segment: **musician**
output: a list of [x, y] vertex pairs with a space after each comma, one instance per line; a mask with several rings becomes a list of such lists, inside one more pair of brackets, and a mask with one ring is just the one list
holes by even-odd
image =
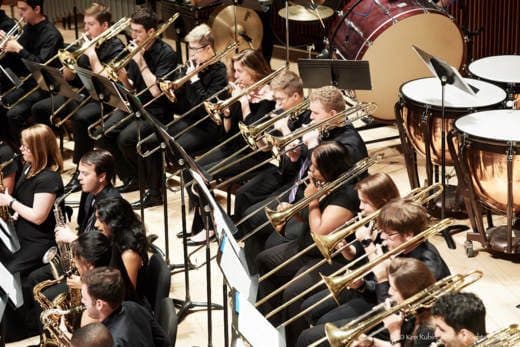
[[172, 346], [171, 341], [152, 315], [145, 308], [134, 302], [128, 301], [123, 301], [124, 295], [124, 285], [122, 277], [119, 270], [105, 267], [100, 267], [89, 271], [81, 277], [82, 283], [82, 303], [86, 306], [86, 311], [89, 317], [106, 326], [110, 332], [114, 340], [114, 346], [118, 347], [123, 346], [127, 347], [138, 346]]
[[449, 293], [442, 296], [436, 301], [432, 307], [432, 313], [435, 326], [435, 335], [440, 342], [446, 347], [462, 347], [471, 346], [479, 339], [486, 335], [485, 319], [486, 313], [485, 307], [481, 299], [474, 294], [465, 292], [467, 293]]
[[[43, 13], [43, 0], [29, 0], [25, 1], [17, 1], [17, 6], [26, 24], [23, 29], [23, 33], [18, 40], [10, 39], [2, 49], [9, 53], [7, 56], [9, 62], [8, 66], [19, 76], [26, 76], [29, 72], [21, 60], [24, 59], [34, 62], [41, 63], [45, 63], [51, 58], [55, 56], [59, 48], [63, 46], [63, 40], [62, 36], [52, 23], [47, 20]], [[14, 144], [18, 147], [20, 133], [27, 125], [27, 120], [30, 115], [30, 108], [36, 102], [48, 96], [48, 93], [38, 89], [37, 91], [27, 96], [25, 100], [9, 110], [2, 108], [0, 119], [6, 119], [9, 129], [9, 134]], [[3, 97], [2, 102], [5, 105], [11, 105], [36, 86], [36, 82], [31, 78], [19, 88], [17, 88]], [[57, 62], [55, 61], [49, 64], [57, 67]]]
[[[421, 309], [414, 315], [405, 316], [403, 313], [388, 315], [383, 321], [385, 327], [389, 333], [389, 341], [385, 339], [363, 336], [357, 339], [353, 346], [370, 346], [377, 347], [396, 346], [419, 347], [429, 347], [435, 340], [434, 327], [430, 309], [425, 307]], [[392, 302], [397, 305], [402, 304], [405, 300], [422, 291], [432, 285], [436, 282], [431, 272], [423, 262], [412, 258], [397, 258], [392, 259], [388, 267], [389, 291], [389, 297], [386, 302], [388, 303]]]
[[[246, 208], [286, 189], [288, 184], [293, 182], [298, 172], [298, 169], [285, 154], [281, 160], [279, 167], [272, 165], [268, 165], [253, 178], [241, 186], [235, 194], [234, 215], [236, 220], [240, 219], [243, 215]], [[299, 104], [304, 101], [303, 83], [300, 77], [292, 71], [286, 70], [272, 80], [271, 87], [276, 105], [276, 109], [281, 112], [289, 109]], [[310, 110], [305, 110], [294, 119], [284, 119], [277, 122], [274, 127], [280, 134], [285, 135], [310, 122]]]
[[[14, 254], [9, 254], [3, 249], [0, 256], [2, 262], [12, 274], [20, 273], [22, 283], [30, 272], [42, 266], [42, 257], [47, 250], [55, 244], [54, 236], [55, 218], [51, 212], [53, 208], [55, 199], [63, 193], [63, 185], [60, 173], [63, 166], [62, 159], [54, 133], [47, 125], [37, 124], [22, 131], [20, 149], [25, 163], [12, 195], [7, 192], [0, 193], [0, 206], [9, 206], [15, 215], [15, 228], [22, 248]], [[5, 321], [13, 324], [13, 329], [8, 329], [8, 339], [15, 339], [30, 336], [32, 331], [25, 327], [24, 320], [29, 317], [21, 317], [21, 322], [16, 319], [17, 313], [9, 307], [5, 314]], [[24, 291], [25, 297], [31, 298], [33, 293]]]
[[[202, 102], [225, 88], [228, 83], [226, 65], [219, 61], [196, 74], [182, 87], [175, 91], [177, 100], [173, 107], [176, 114], [183, 114], [182, 118], [169, 127], [168, 131], [190, 156], [202, 151], [206, 151], [215, 146], [221, 136], [219, 127], [212, 121], [208, 119], [196, 125], [191, 125], [206, 115]], [[192, 29], [185, 38], [187, 44], [189, 57], [187, 70], [183, 71], [184, 76], [192, 74], [195, 69], [215, 56], [214, 43], [214, 37], [209, 26], [205, 24], [201, 24]], [[143, 199], [143, 207], [148, 207], [162, 204], [162, 183], [161, 179], [162, 165], [160, 152], [146, 158], [145, 164], [148, 190]], [[155, 133], [150, 140], [146, 142], [146, 149], [152, 149], [160, 144]], [[135, 209], [141, 208], [141, 204], [139, 200], [132, 204]], [[198, 105], [200, 106], [191, 112], [185, 113]], [[183, 130], [183, 135], [177, 135]], [[191, 126], [189, 131], [184, 130]], [[227, 96], [226, 92], [221, 96]]]
[[[335, 123], [324, 126], [328, 130], [320, 132], [316, 131], [310, 132], [306, 134], [303, 140], [307, 148], [314, 148], [319, 143], [327, 141], [338, 141], [346, 147], [350, 159], [353, 164], [368, 155], [365, 144], [356, 130], [352, 125], [345, 125], [344, 121], [340, 120]], [[311, 119], [315, 122], [320, 122], [329, 119], [346, 109], [346, 105], [340, 90], [332, 86], [327, 86], [313, 90], [309, 97], [310, 101]], [[304, 188], [295, 183], [306, 177], [311, 160], [310, 155], [311, 151], [304, 148], [297, 147], [287, 153], [289, 158], [298, 168], [298, 172], [296, 176], [293, 188], [284, 196], [279, 200], [291, 203], [298, 200], [299, 197], [303, 196]], [[244, 235], [267, 222], [266, 214], [258, 207], [266, 205], [271, 199], [266, 199], [269, 201], [262, 201], [247, 208], [243, 215], [248, 215], [255, 211], [259, 211], [239, 226], [240, 235]], [[272, 231], [267, 228], [256, 234], [249, 243], [251, 245], [262, 244], [262, 239]], [[276, 208], [275, 203], [271, 201], [270, 208]]]
[[[328, 300], [310, 312], [307, 316], [314, 327], [303, 331], [298, 340], [297, 346], [305, 346], [324, 336], [324, 330], [316, 327], [327, 322], [335, 322], [341, 320], [350, 320], [370, 310], [376, 303], [384, 301], [388, 294], [388, 262], [383, 262], [374, 267], [368, 275], [355, 283], [350, 284], [350, 288], [343, 291], [338, 296], [338, 301], [343, 304], [338, 307], [334, 300]], [[386, 204], [381, 210], [376, 223], [380, 231], [380, 238], [385, 241], [387, 249], [391, 250], [401, 245], [426, 228], [429, 218], [425, 209], [418, 204], [401, 199], [397, 199]], [[413, 258], [424, 262], [433, 274], [436, 280], [442, 279], [450, 274], [449, 269], [436, 248], [430, 242], [426, 241], [403, 252], [399, 257]], [[303, 310], [330, 293], [327, 289], [307, 298], [302, 305]], [[368, 255], [368, 259], [371, 260], [378, 256], [376, 252], [376, 246], [372, 240], [366, 240], [363, 245], [365, 251]]]
[[[90, 102], [78, 110], [72, 119], [72, 127], [74, 138], [73, 163], [78, 164], [82, 156], [94, 147], [94, 141], [88, 136], [87, 127], [99, 116], [100, 110], [99, 102]], [[92, 45], [78, 58], [77, 63], [79, 67], [91, 70], [95, 73], [102, 73], [104, 63], [107, 63], [123, 51], [124, 47], [121, 41], [118, 38], [114, 37], [98, 45]], [[112, 18], [110, 10], [105, 4], [94, 3], [84, 10], [84, 33], [88, 40], [94, 40], [108, 29], [109, 29]], [[31, 110], [33, 117], [41, 122], [48, 123], [50, 114], [66, 102], [67, 98], [57, 95], [52, 98], [48, 98], [34, 104]], [[65, 67], [63, 71], [63, 76], [66, 80], [71, 82], [73, 86], [80, 87], [81, 83], [75, 72]], [[77, 107], [79, 103], [75, 101], [68, 104], [59, 115], [63, 117]], [[78, 182], [79, 171], [76, 170], [67, 186], [68, 189]], [[54, 105], [50, 104], [52, 99]]]
[[[0, 30], [4, 33], [5, 33], [9, 32], [11, 28], [12, 29], [15, 23], [15, 21], [7, 15], [3, 9], [0, 9]], [[0, 6], [3, 5], [3, 1], [0, 1]]]
[[91, 323], [73, 331], [71, 339], [71, 347], [114, 347], [114, 341], [110, 332], [103, 324], [99, 323]]
[[[134, 55], [130, 63], [119, 71], [119, 80], [129, 89], [137, 93], [144, 92], [139, 98], [143, 105], [162, 94], [156, 82], [166, 75], [176, 67], [178, 59], [176, 54], [171, 47], [157, 36], [158, 20], [157, 16], [151, 9], [140, 7], [132, 15], [130, 24], [133, 41], [139, 46], [147, 40], [152, 40]], [[128, 122], [121, 124], [114, 130], [106, 134], [97, 142], [97, 146], [110, 150], [115, 159], [116, 171], [119, 177], [124, 182], [119, 192], [126, 192], [137, 190], [138, 184], [136, 178], [138, 174], [138, 155], [136, 151], [136, 146], [139, 138], [143, 138], [153, 132], [153, 124], [133, 118]], [[165, 96], [162, 96], [145, 108], [147, 111], [161, 122], [165, 124], [169, 116], [168, 101]], [[119, 122], [126, 115], [117, 110], [105, 123], [106, 129]], [[156, 201], [155, 205], [162, 204], [162, 200]]]
[[[274, 109], [275, 104], [270, 86], [266, 84], [256, 90], [251, 91], [248, 95], [245, 95], [223, 112], [223, 130], [227, 139], [239, 132], [238, 125], [239, 121], [249, 125], [261, 120], [264, 116]], [[266, 77], [271, 73], [271, 69], [260, 52], [250, 49], [246, 49], [236, 55], [232, 59], [235, 82], [232, 97], [239, 95], [246, 88]], [[259, 152], [248, 158], [243, 157], [251, 152], [250, 148], [241, 155], [234, 157], [235, 164], [213, 175], [217, 179], [223, 179], [240, 173], [269, 158], [269, 154], [265, 152]], [[208, 170], [242, 148], [249, 147], [241, 136], [236, 138], [200, 160], [199, 164]], [[205, 242], [206, 233], [199, 213], [196, 213], [192, 226], [192, 237], [188, 243], [190, 245], [199, 245]], [[252, 177], [255, 173], [250, 173], [248, 178]], [[210, 230], [210, 237], [215, 233]]]
[[78, 229], [77, 233], [73, 231], [67, 226], [60, 226], [56, 228], [56, 240], [59, 242], [72, 242], [80, 234], [94, 230], [96, 220], [95, 209], [95, 203], [105, 199], [120, 198], [121, 194], [112, 184], [115, 174], [113, 157], [107, 150], [97, 149], [88, 152], [82, 157], [79, 163], [79, 173], [78, 180], [82, 191], [77, 219]]
[[126, 297], [130, 300], [145, 304], [144, 293], [144, 286], [145, 274], [148, 263], [147, 243], [144, 225], [139, 218], [134, 212], [130, 204], [122, 198], [117, 198], [113, 199], [106, 199], [96, 202], [96, 228], [109, 237], [112, 242], [112, 251], [111, 266], [116, 267], [122, 261], [124, 267], [120, 270], [126, 285]]

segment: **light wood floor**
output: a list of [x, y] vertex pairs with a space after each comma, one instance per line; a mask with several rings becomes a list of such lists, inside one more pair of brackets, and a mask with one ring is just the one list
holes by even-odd
[[[437, 246], [453, 273], [464, 273], [473, 269], [481, 269], [484, 273], [484, 277], [468, 289], [481, 297], [487, 307], [487, 330], [492, 331], [514, 322], [520, 323], [520, 309], [516, 306], [520, 304], [520, 274], [518, 261], [505, 260], [481, 250], [476, 257], [467, 259], [464, 248], [465, 234], [461, 233], [453, 236], [458, 247], [454, 250], [448, 249], [441, 236], [434, 237], [432, 241]], [[396, 182], [403, 195], [410, 191], [402, 154], [398, 151], [399, 140], [394, 140], [368, 145], [369, 153], [384, 152], [384, 159], [369, 171], [374, 172], [388, 172]], [[207, 311], [198, 311], [190, 314], [178, 325], [177, 346], [207, 346]], [[168, 192], [168, 216], [170, 256], [171, 263], [178, 264], [183, 262], [181, 241], [174, 236], [181, 230], [180, 205], [180, 194]], [[146, 209], [145, 218], [148, 233], [158, 234], [159, 238], [156, 243], [164, 250], [164, 224], [162, 206]], [[206, 301], [206, 291], [205, 266], [200, 269], [190, 271], [190, 294], [193, 301]], [[222, 303], [222, 277], [214, 261], [211, 266], [212, 276], [212, 302]], [[213, 311], [213, 346], [224, 346], [222, 311]], [[173, 274], [170, 297], [184, 299], [185, 295], [184, 274]], [[365, 140], [398, 134], [393, 126], [361, 133]], [[37, 337], [7, 345], [11, 346], [24, 346], [37, 343]], [[202, 251], [191, 257], [192, 263], [199, 264], [204, 261], [204, 252]], [[66, 161], [67, 172], [63, 175], [65, 183], [74, 167], [69, 157]], [[131, 201], [135, 201], [138, 197], [137, 193], [131, 193], [124, 196]], [[79, 201], [79, 195], [73, 194], [66, 201]], [[72, 35], [72, 31], [63, 31], [68, 42]], [[274, 59], [273, 67], [279, 66], [281, 61]], [[217, 247], [214, 242], [211, 247], [213, 255], [216, 251]], [[475, 242], [475, 249], [479, 251], [480, 245]], [[66, 143], [67, 148], [72, 148], [72, 143]], [[467, 224], [467, 220], [463, 220], [459, 223]], [[296, 68], [291, 64], [291, 70]], [[189, 215], [188, 222], [192, 221]]]

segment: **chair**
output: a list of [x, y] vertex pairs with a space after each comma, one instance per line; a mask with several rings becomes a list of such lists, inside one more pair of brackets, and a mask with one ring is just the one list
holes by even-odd
[[171, 277], [170, 270], [168, 266], [161, 255], [155, 252], [150, 258], [146, 272], [146, 279], [145, 295], [153, 310], [156, 317], [160, 307], [162, 299], [169, 296], [171, 281]]
[[158, 310], [157, 319], [160, 325], [168, 335], [172, 343], [172, 346], [175, 346], [177, 330], [177, 326], [178, 322], [177, 314], [174, 303], [170, 298], [163, 298], [160, 302]]

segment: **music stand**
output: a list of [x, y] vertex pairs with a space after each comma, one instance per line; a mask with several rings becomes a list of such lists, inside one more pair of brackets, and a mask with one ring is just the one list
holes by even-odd
[[9, 68], [4, 68], [1, 64], [0, 66], [0, 71], [14, 86], [19, 87], [22, 85], [22, 82], [18, 76]]
[[[428, 53], [414, 45], [411, 46], [432, 73], [432, 75], [440, 80], [441, 86], [441, 182], [443, 189], [441, 196], [441, 220], [445, 218], [446, 212], [446, 156], [445, 152], [446, 148], [446, 140], [445, 93], [445, 85], [450, 84], [464, 92], [469, 94], [475, 96], [478, 89], [469, 85], [462, 77], [456, 69], [443, 60]], [[452, 237], [452, 233], [463, 231], [469, 228], [463, 225], [452, 225], [442, 231], [444, 237], [449, 249], [455, 249], [456, 245]]]
[[23, 297], [19, 273], [13, 275], [4, 265], [3, 263], [0, 263], [0, 288], [1, 292], [5, 293], [5, 299], [9, 299], [13, 305], [17, 308], [21, 306], [24, 302]]
[[304, 83], [304, 88], [319, 88], [325, 85], [332, 85], [341, 89], [372, 90], [369, 61], [347, 60], [319, 59], [298, 59], [298, 65], [299, 73]]

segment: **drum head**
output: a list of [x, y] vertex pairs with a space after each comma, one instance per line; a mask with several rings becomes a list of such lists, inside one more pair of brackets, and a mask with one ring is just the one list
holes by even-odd
[[[445, 92], [445, 98], [444, 102], [446, 108], [465, 109], [471, 109], [487, 107], [499, 104], [505, 100], [506, 96], [506, 92], [501, 88], [490, 83], [483, 81], [473, 79], [465, 78], [465, 81], [471, 86], [479, 89], [475, 96], [466, 93], [457, 88], [452, 85], [446, 85]], [[440, 109], [442, 106], [442, 89], [440, 81], [434, 77], [414, 80], [406, 83], [401, 87], [401, 94], [407, 98], [419, 104], [430, 105]]]
[[421, 9], [420, 14], [412, 15], [403, 19], [397, 17], [398, 22], [391, 25], [376, 38], [370, 37], [373, 42], [362, 56], [355, 58], [369, 61], [372, 81], [372, 91], [357, 91], [357, 96], [360, 101], [377, 103], [378, 107], [374, 117], [381, 120], [391, 120], [395, 119], [394, 105], [397, 100], [399, 88], [404, 82], [421, 77], [431, 76], [430, 72], [412, 48], [412, 44], [447, 62], [458, 69], [462, 61], [463, 53], [463, 41], [461, 33], [455, 23], [444, 14], [431, 12], [425, 14]]
[[499, 83], [516, 84], [520, 84], [520, 55], [503, 55], [501, 56], [496, 56], [481, 58], [471, 63], [468, 68], [471, 74], [478, 77], [491, 81], [494, 81]]
[[520, 110], [491, 110], [487, 111], [478, 112], [458, 118], [455, 122], [455, 127], [461, 132], [479, 138], [505, 142], [511, 141], [520, 142]]

